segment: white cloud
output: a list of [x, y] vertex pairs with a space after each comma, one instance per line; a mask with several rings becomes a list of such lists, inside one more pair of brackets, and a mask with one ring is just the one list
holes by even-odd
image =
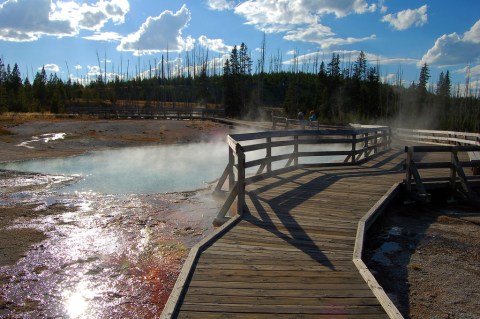
[[234, 46], [229, 46], [224, 43], [223, 39], [208, 39], [205, 35], [201, 35], [198, 39], [199, 44], [215, 52], [223, 53], [227, 53], [231, 51], [233, 47]]
[[128, 0], [112, 0], [108, 1], [104, 0], [99, 0], [98, 2], [90, 5], [85, 3], [79, 4], [73, 1], [67, 2], [57, 2], [54, 6], [50, 17], [60, 19], [60, 18], [67, 19], [78, 29], [84, 29], [98, 31], [110, 20], [116, 24], [122, 24], [125, 20], [125, 15], [129, 12], [130, 8]]
[[480, 19], [470, 29], [461, 36], [456, 33], [452, 33], [448, 35], [444, 34], [436, 40], [434, 46], [428, 50], [419, 63], [419, 65], [426, 63], [433, 65], [445, 66], [462, 64], [477, 63], [480, 59]]
[[[308, 53], [303, 55], [297, 55], [297, 60], [302, 61], [308, 61], [315, 60], [315, 56], [318, 57], [320, 61], [323, 60], [326, 64], [330, 61], [330, 57], [334, 54], [338, 54], [346, 60], [355, 61], [359, 55], [361, 51], [357, 50], [328, 50], [328, 51]], [[364, 52], [366, 58], [369, 64], [374, 65], [378, 64], [381, 65], [400, 65], [398, 64], [406, 65], [408, 64], [415, 65], [418, 63], [419, 59], [401, 58], [394, 58], [373, 54], [368, 52]], [[294, 62], [293, 59], [283, 62], [286, 64], [290, 64]], [[296, 51], [289, 51], [290, 54], [292, 54]]]
[[464, 74], [466, 75], [468, 72], [470, 76], [471, 77], [475, 78], [480, 77], [480, 64], [472, 67], [471, 66], [467, 66], [465, 67], [454, 71], [455, 73]]
[[424, 5], [416, 9], [409, 9], [401, 11], [395, 14], [390, 14], [386, 15], [382, 18], [382, 22], [387, 22], [395, 29], [400, 31], [408, 29], [414, 25], [418, 27], [423, 25], [427, 23], [428, 19], [427, 10], [427, 5]]
[[102, 74], [102, 71], [100, 67], [98, 66], [93, 66], [87, 65], [88, 73], [87, 71], [88, 76], [92, 77], [93, 76], [98, 76]]
[[346, 37], [348, 38], [332, 38], [334, 37], [323, 39], [318, 42], [321, 48], [323, 49], [327, 49], [333, 46], [337, 46], [348, 45], [352, 44], [376, 39], [376, 35], [371, 35], [371, 36], [360, 38]]
[[480, 44], [480, 20], [478, 20], [471, 28], [470, 30], [464, 33], [464, 41], [468, 41], [476, 44]]
[[119, 34], [115, 32], [96, 32], [92, 35], [83, 37], [84, 39], [96, 41], [102, 41], [111, 42], [120, 41], [122, 38], [123, 37]]
[[480, 64], [470, 68], [470, 73], [472, 77], [480, 77]]
[[76, 65], [73, 67], [77, 70], [81, 70], [82, 68], [82, 66], [80, 65]]
[[148, 17], [137, 32], [130, 34], [121, 40], [121, 43], [117, 46], [117, 50], [124, 51], [137, 52], [137, 54], [149, 54], [162, 51], [187, 51], [193, 48], [195, 40], [190, 37], [182, 38], [182, 31], [187, 27], [192, 15], [186, 5], [184, 5], [175, 13], [168, 10], [155, 17]]
[[208, 0], [207, 2], [209, 9], [214, 10], [222, 11], [225, 10], [230, 10], [234, 8], [235, 7], [235, 3], [234, 1], [220, 0]]
[[394, 83], [394, 82], [397, 78], [397, 74], [390, 73], [386, 75], [381, 77], [381, 81], [384, 83], [388, 83], [390, 84]]
[[339, 17], [343, 17], [352, 13], [361, 14], [369, 12], [373, 12], [377, 10], [376, 4], [369, 4], [364, 0], [345, 0], [341, 1], [335, 0], [322, 0], [318, 1], [311, 1], [315, 3], [320, 6], [319, 13], [332, 13]]
[[385, 0], [380, 0], [378, 6], [381, 13], [385, 13], [388, 9], [388, 7], [384, 5]]
[[344, 0], [340, 1], [336, 0], [247, 0], [238, 5], [234, 9], [235, 13], [242, 16], [247, 20], [246, 24], [249, 24], [262, 31], [268, 33], [277, 33], [286, 32], [284, 39], [290, 41], [299, 41], [319, 44], [324, 49], [333, 46], [350, 44], [364, 41], [374, 39], [374, 34], [368, 37], [358, 38], [333, 38], [335, 34], [330, 27], [320, 23], [323, 15], [332, 14], [339, 18], [352, 14], [361, 14], [374, 11], [385, 8], [381, 0], [379, 6], [375, 4], [370, 4], [365, 0]]
[[65, 36], [75, 34], [75, 30], [70, 23], [64, 19], [56, 19], [50, 17], [51, 5], [51, 0], [8, 0], [0, 5], [0, 40], [21, 42], [30, 41], [34, 41], [44, 35]]
[[255, 1], [251, 0], [250, 1], [246, 1], [236, 7], [235, 8], [235, 13], [246, 18], [248, 24], [254, 25], [258, 29], [267, 32], [282, 32], [292, 28], [293, 25], [314, 24], [318, 22], [318, 17], [314, 13], [310, 11], [308, 6], [304, 4], [302, 0], [259, 0]]
[[315, 25], [319, 23], [322, 15], [329, 14], [333, 14], [337, 17], [343, 17], [355, 13], [359, 14], [376, 11], [377, 7], [375, 4], [369, 4], [364, 0], [344, 0], [340, 1], [336, 0], [249, 0], [237, 5], [234, 9], [235, 13], [244, 17], [248, 21], [245, 23], [253, 25], [258, 29], [268, 33], [289, 31], [296, 26]]
[[332, 37], [335, 35], [329, 27], [319, 24], [311, 25], [305, 28], [299, 28], [295, 30], [288, 31], [284, 37], [285, 40], [306, 42], [315, 43], [319, 45], [323, 49], [327, 49], [333, 46], [338, 46], [351, 44], [355, 43], [362, 42], [369, 40], [373, 40], [377, 37], [374, 34], [368, 37], [358, 38], [349, 37], [347, 38], [338, 38]]
[[123, 23], [126, 15], [130, 9], [128, 0], [100, 0], [92, 4], [80, 4], [74, 1], [63, 2], [59, 1], [53, 2], [50, 0], [8, 0], [0, 5], [0, 39], [8, 41], [15, 41], [20, 42], [37, 40], [43, 36], [54, 36], [58, 37], [67, 36], [74, 36], [78, 34], [81, 29], [100, 31], [107, 22], [111, 20], [115, 24]]
[[295, 30], [288, 31], [284, 37], [284, 39], [292, 41], [296, 41], [311, 42], [318, 43], [322, 39], [329, 36], [333, 36], [334, 34], [330, 28], [326, 26], [319, 24], [311, 25], [305, 28], [299, 28]]
[[[55, 64], [46, 64], [42, 67], [44, 68], [47, 73], [58, 73], [60, 70], [59, 66]], [[38, 70], [40, 70], [43, 68], [41, 67], [39, 67]]]

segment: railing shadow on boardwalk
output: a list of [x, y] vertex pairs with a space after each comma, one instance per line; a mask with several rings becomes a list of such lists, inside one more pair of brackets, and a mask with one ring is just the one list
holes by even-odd
[[[306, 170], [284, 179], [277, 176], [278, 180], [258, 188], [253, 192], [247, 192], [246, 195], [254, 206], [258, 217], [254, 216], [247, 209], [243, 219], [274, 234], [289, 244], [301, 250], [312, 258], [312, 259], [333, 270], [335, 269], [333, 264], [328, 259], [328, 258], [303, 229], [290, 212], [304, 203], [309, 201], [313, 196], [321, 192], [345, 178], [353, 177], [382, 176], [389, 172], [398, 173], [398, 165], [396, 165], [393, 170], [383, 171], [378, 171], [372, 170], [365, 166], [365, 172], [359, 171], [357, 166], [355, 171], [352, 171], [353, 166], [335, 167], [335, 173], [331, 174], [326, 170], [323, 175], [315, 178], [307, 183], [300, 185], [294, 189], [268, 200], [261, 196], [262, 192], [267, 192], [283, 185], [294, 181], [303, 176], [310, 175], [312, 171]], [[270, 209], [278, 218], [288, 232], [288, 234], [283, 232], [277, 227], [270, 217], [264, 205], [268, 205]], [[384, 158], [391, 159], [399, 156], [402, 152], [395, 152], [391, 155]], [[383, 160], [377, 164], [373, 166], [382, 166]], [[403, 168], [402, 163], [400, 163], [400, 168]], [[296, 195], [302, 194], [301, 198]], [[288, 208], [288, 212], [284, 211]]]
[[[318, 181], [315, 179], [310, 182], [302, 185], [296, 189], [285, 193], [270, 200], [266, 200], [260, 196], [247, 193], [259, 216], [258, 218], [251, 214], [248, 210], [245, 212], [244, 219], [252, 224], [264, 229], [272, 233], [286, 242], [302, 251], [316, 261], [329, 269], [334, 270], [335, 268], [333, 264], [306, 232], [290, 212], [294, 208], [309, 200], [309, 196], [300, 198], [292, 195], [300, 193], [309, 194], [308, 190], [312, 188], [311, 185], [318, 185]], [[270, 217], [264, 206], [262, 205], [261, 200], [270, 207], [282, 223], [289, 234], [287, 234], [278, 229]], [[320, 192], [323, 188], [327, 188], [328, 184], [323, 184], [321, 188], [315, 187], [316, 192]], [[296, 176], [282, 181], [284, 183], [295, 180]], [[284, 211], [279, 215], [280, 208], [288, 208], [289, 212]], [[275, 187], [270, 184], [264, 191]], [[309, 174], [309, 171], [302, 174]], [[332, 182], [336, 182], [335, 178]], [[313, 195], [315, 193], [309, 192]]]

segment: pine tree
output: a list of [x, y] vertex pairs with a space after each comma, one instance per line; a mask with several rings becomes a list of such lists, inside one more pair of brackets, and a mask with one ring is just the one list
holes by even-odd
[[449, 72], [448, 69], [445, 75], [442, 71], [439, 77], [439, 79], [437, 83], [437, 87], [436, 94], [441, 97], [450, 97], [451, 85], [451, 84]]
[[252, 62], [248, 52], [248, 49], [245, 43], [241, 42], [240, 49], [238, 55], [238, 62], [240, 70], [240, 74], [245, 75], [249, 75], [251, 74]]
[[240, 74], [240, 64], [238, 52], [236, 44], [231, 52], [229, 60], [230, 67], [230, 71], [231, 75], [235, 75]]
[[41, 72], [37, 72], [34, 79], [32, 87], [33, 91], [33, 96], [37, 103], [39, 107], [39, 108], [43, 108], [45, 105], [47, 97], [47, 92], [46, 88], [47, 80], [46, 72], [44, 67], [42, 67]]
[[327, 72], [330, 77], [335, 78], [339, 78], [340, 76], [340, 59], [339, 54], [332, 54], [332, 58], [330, 63], [328, 63], [327, 68]]
[[18, 94], [18, 92], [20, 89], [22, 85], [21, 73], [20, 72], [18, 66], [16, 62], [13, 69], [8, 75], [7, 80], [7, 91], [13, 91], [14, 94]]
[[353, 74], [353, 78], [356, 80], [365, 80], [367, 77], [367, 61], [365, 53], [361, 51], [354, 65]]
[[442, 71], [439, 76], [439, 79], [437, 83], [436, 94], [439, 96], [441, 96], [441, 91], [442, 91], [445, 79], [445, 76], [443, 71]]
[[427, 90], [427, 85], [428, 81], [430, 78], [429, 68], [426, 62], [425, 62], [421, 69], [419, 78], [419, 82], [418, 87], [421, 91], [426, 92]]

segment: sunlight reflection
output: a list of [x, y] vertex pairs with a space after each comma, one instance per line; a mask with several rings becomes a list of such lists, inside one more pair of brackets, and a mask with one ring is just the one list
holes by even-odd
[[64, 304], [66, 312], [70, 318], [78, 318], [85, 314], [89, 306], [89, 300], [93, 299], [93, 295], [94, 295], [93, 291], [89, 290], [85, 282], [80, 282], [75, 291], [72, 293], [67, 292], [64, 294], [65, 298], [65, 302]]

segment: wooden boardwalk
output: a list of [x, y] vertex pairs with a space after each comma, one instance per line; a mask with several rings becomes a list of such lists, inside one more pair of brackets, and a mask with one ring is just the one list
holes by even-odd
[[199, 259], [192, 262], [192, 275], [186, 282], [187, 288], [179, 297], [180, 302], [177, 308], [165, 309], [163, 316], [178, 318], [388, 318], [386, 313], [359, 272], [352, 259], [359, 221], [396, 182], [400, 182], [404, 176], [402, 165], [405, 157], [404, 151], [396, 149], [388, 152], [365, 164], [325, 168], [300, 168], [259, 181], [247, 187], [246, 200], [248, 210], [237, 222], [225, 225], [228, 231], [199, 253]]

